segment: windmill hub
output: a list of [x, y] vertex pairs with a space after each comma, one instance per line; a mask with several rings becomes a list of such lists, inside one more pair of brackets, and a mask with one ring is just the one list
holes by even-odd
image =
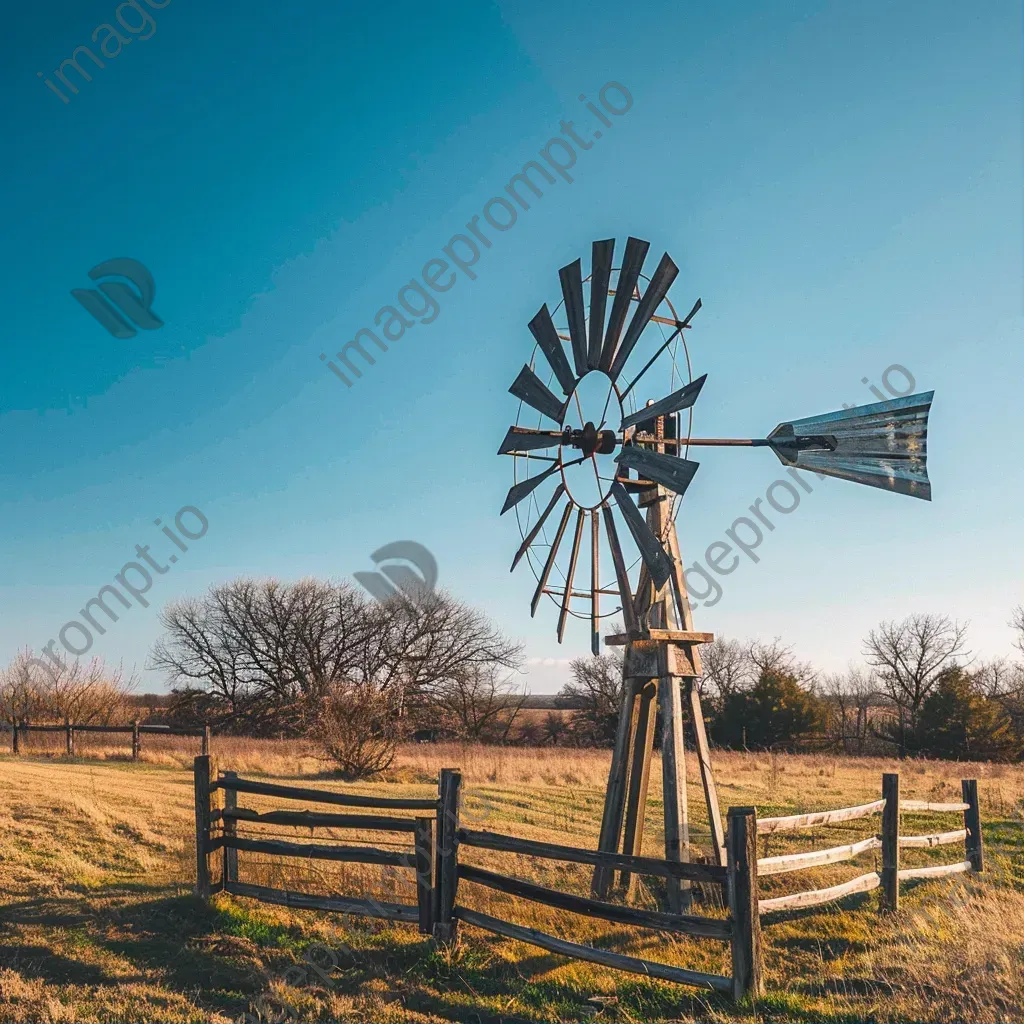
[[566, 426], [563, 436], [563, 446], [579, 449], [586, 457], [595, 454], [607, 455], [614, 451], [618, 443], [615, 431], [609, 429], [599, 430], [592, 421], [587, 421], [581, 430]]

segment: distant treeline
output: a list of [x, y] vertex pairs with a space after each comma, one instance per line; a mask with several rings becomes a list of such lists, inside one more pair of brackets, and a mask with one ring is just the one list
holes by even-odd
[[[137, 681], [96, 661], [61, 663], [55, 668], [24, 651], [0, 676], [0, 703], [5, 721], [124, 724], [136, 718], [189, 730], [208, 725], [218, 732], [260, 737], [307, 737], [348, 777], [363, 777], [388, 768], [400, 741], [452, 739], [479, 743], [605, 746], [613, 741], [623, 694], [621, 651], [573, 660], [570, 680], [557, 695], [529, 697], [522, 686], [522, 650], [481, 612], [441, 592], [377, 602], [345, 582], [306, 579], [291, 583], [240, 578], [168, 605], [160, 615], [164, 631], [150, 654], [150, 666], [170, 676], [172, 693], [134, 695]], [[835, 750], [851, 754], [884, 753], [966, 759], [1017, 760], [1024, 749], [1024, 667], [1010, 659], [976, 662], [968, 652], [966, 628], [942, 615], [914, 615], [900, 622], [883, 622], [864, 640], [864, 664], [841, 674], [825, 674], [798, 660], [781, 640], [741, 642], [720, 637], [701, 648], [703, 675], [697, 679], [711, 740], [720, 747], [757, 750]], [[1017, 608], [1010, 621], [1024, 654], [1024, 609]]]

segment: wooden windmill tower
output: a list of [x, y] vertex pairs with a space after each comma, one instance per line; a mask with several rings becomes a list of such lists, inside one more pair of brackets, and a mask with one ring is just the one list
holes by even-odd
[[[783, 464], [930, 500], [926, 463], [927, 422], [932, 392], [779, 424], [767, 438], [705, 439], [692, 437], [692, 411], [707, 376], [692, 379], [685, 333], [702, 304], [699, 299], [681, 320], [667, 294], [679, 271], [666, 253], [649, 279], [642, 271], [650, 243], [629, 237], [620, 267], [613, 267], [614, 240], [593, 242], [591, 274], [584, 278], [580, 259], [559, 270], [562, 298], [553, 315], [545, 304], [528, 324], [536, 347], [509, 390], [521, 400], [518, 421], [506, 434], [498, 453], [514, 456], [515, 478], [501, 512], [515, 509], [522, 537], [511, 568], [526, 559], [538, 579], [531, 607], [533, 615], [545, 597], [557, 605], [559, 643], [570, 617], [589, 619], [592, 653], [600, 654], [600, 619], [621, 619], [625, 632], [605, 637], [605, 644], [623, 646], [623, 692], [599, 842], [601, 851], [640, 854], [657, 715], [660, 710], [666, 860], [689, 860], [690, 851], [684, 757], [684, 710], [692, 729], [710, 830], [710, 859], [724, 864], [724, 836], [697, 682], [702, 674], [699, 645], [712, 641], [712, 633], [694, 632], [675, 520], [680, 501], [699, 465], [686, 457], [691, 446], [771, 447]], [[614, 882], [612, 869], [597, 868], [593, 880], [594, 894], [604, 897]], [[666, 894], [671, 910], [685, 909], [690, 895], [673, 880]], [[624, 552], [614, 513], [624, 521], [633, 546]], [[638, 403], [638, 390], [649, 390], [657, 377], [656, 400]], [[601, 578], [601, 566], [612, 563], [614, 579]], [[539, 498], [549, 483], [555, 486], [545, 502]], [[620, 883], [629, 886], [629, 873], [619, 873]], [[589, 562], [589, 583], [579, 583]], [[571, 525], [572, 543], [562, 546]]]

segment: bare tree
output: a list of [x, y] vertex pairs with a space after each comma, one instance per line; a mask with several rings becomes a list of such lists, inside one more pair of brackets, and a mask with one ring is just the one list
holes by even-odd
[[908, 731], [916, 729], [922, 703], [938, 683], [943, 670], [956, 663], [957, 658], [967, 655], [966, 646], [967, 625], [956, 622], [943, 615], [915, 614], [899, 622], [887, 621], [871, 631], [864, 643], [864, 653], [870, 665], [876, 669], [883, 690], [895, 705], [897, 713], [895, 739], [900, 757], [906, 756]]
[[123, 724], [129, 721], [132, 714], [129, 697], [139, 684], [135, 673], [126, 676], [120, 666], [111, 669], [100, 658], [93, 658], [88, 662], [59, 660], [43, 680], [42, 688], [47, 716], [66, 724]]
[[599, 657], [581, 657], [573, 660], [570, 665], [572, 679], [558, 692], [560, 697], [572, 702], [577, 709], [572, 717], [572, 729], [582, 739], [589, 743], [604, 744], [614, 740], [623, 697], [623, 655], [618, 648]]
[[1010, 662], [1006, 659], [998, 658], [978, 664], [972, 675], [972, 681], [977, 691], [987, 699], [998, 703], [1010, 720], [1017, 736], [1024, 737], [1024, 666]]
[[370, 685], [345, 682], [332, 686], [329, 694], [320, 699], [311, 727], [311, 734], [322, 746], [328, 759], [338, 767], [343, 778], [353, 780], [368, 778], [387, 770], [393, 764], [397, 743], [401, 736], [398, 719], [390, 696]]
[[471, 664], [435, 685], [423, 705], [432, 723], [441, 722], [459, 737], [481, 742], [506, 742], [513, 725], [527, 698], [525, 690], [521, 693], [516, 690], [514, 678], [500, 666], [491, 663], [483, 665]]
[[856, 666], [851, 666], [845, 674], [826, 675], [822, 681], [822, 694], [831, 712], [827, 723], [831, 740], [848, 754], [864, 754], [870, 734], [870, 711], [878, 700], [879, 683], [873, 675]]
[[239, 723], [254, 731], [303, 732], [326, 698], [334, 699], [339, 687], [366, 686], [389, 695], [389, 706], [402, 718], [411, 704], [428, 698], [432, 690], [450, 684], [459, 674], [493, 665], [516, 668], [521, 650], [481, 613], [440, 592], [373, 603], [347, 583], [307, 579], [292, 583], [242, 578], [211, 588], [205, 595], [169, 604], [160, 617], [166, 632], [151, 651], [151, 667], [165, 669], [179, 687], [176, 704], [211, 716], [223, 724]]
[[771, 642], [756, 640], [748, 642], [745, 649], [746, 657], [751, 667], [750, 674], [754, 680], [770, 673], [791, 676], [803, 688], [813, 688], [818, 675], [810, 664], [797, 660], [793, 654], [791, 646], [784, 645], [779, 637], [775, 637]]
[[1017, 635], [1014, 644], [1024, 655], [1024, 605], [1018, 605], [1013, 610], [1009, 624], [1015, 631]]
[[698, 689], [702, 698], [708, 695], [709, 683], [714, 689], [714, 695], [721, 701], [747, 688], [752, 684], [751, 671], [751, 663], [747, 651], [747, 646], [735, 640], [730, 640], [719, 634], [710, 644], [703, 645], [700, 649], [703, 675], [698, 682]]
[[46, 678], [39, 668], [39, 662], [29, 649], [19, 653], [0, 674], [0, 707], [4, 720], [13, 726], [38, 719], [45, 711], [47, 705], [45, 692]]

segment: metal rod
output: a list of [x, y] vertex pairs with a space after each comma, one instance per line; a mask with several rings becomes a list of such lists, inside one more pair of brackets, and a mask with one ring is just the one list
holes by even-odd
[[681, 438], [675, 439], [661, 438], [648, 434], [633, 434], [632, 441], [653, 444], [653, 443], [683, 447], [688, 445], [699, 446], [767, 446], [772, 443], [767, 439], [712, 438]]

